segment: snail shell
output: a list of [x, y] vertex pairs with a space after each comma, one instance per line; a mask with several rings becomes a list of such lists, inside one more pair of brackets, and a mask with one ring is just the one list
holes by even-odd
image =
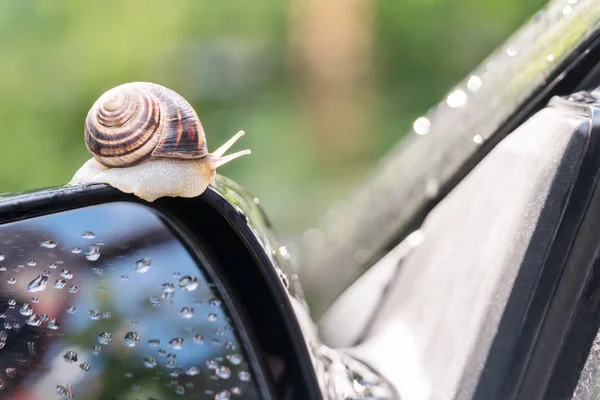
[[96, 160], [107, 167], [128, 167], [136, 165], [152, 157], [164, 157], [184, 159], [197, 159], [205, 157], [209, 154], [207, 148], [204, 130], [196, 113], [190, 104], [181, 96], [168, 88], [153, 83], [136, 82], [120, 85], [106, 92], [94, 103], [87, 116], [85, 126], [85, 144]]
[[225, 154], [245, 132], [240, 131], [212, 153], [208, 152], [203, 128], [197, 115], [189, 103], [174, 91], [153, 83], [136, 82], [122, 85], [108, 91], [95, 102], [88, 114], [85, 125], [85, 144], [94, 157], [87, 161], [75, 174], [69, 184], [73, 185], [95, 183], [106, 183], [126, 193], [132, 193], [144, 200], [151, 201], [163, 197], [196, 197], [203, 193], [207, 187], [215, 182], [216, 168], [251, 152], [246, 150]]

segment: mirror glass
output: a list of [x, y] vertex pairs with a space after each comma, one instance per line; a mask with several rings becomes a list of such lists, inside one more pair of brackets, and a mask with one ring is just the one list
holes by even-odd
[[260, 397], [241, 342], [224, 303], [198, 262], [166, 226], [153, 210], [143, 205], [121, 202], [88, 207], [0, 225], [0, 397], [15, 399], [224, 399], [237, 398], [252, 399]]

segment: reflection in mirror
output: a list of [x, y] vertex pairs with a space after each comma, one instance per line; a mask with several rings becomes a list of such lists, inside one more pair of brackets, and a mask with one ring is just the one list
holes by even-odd
[[0, 397], [18, 399], [201, 399], [260, 398], [247, 358], [225, 306], [201, 267], [150, 208], [132, 203], [112, 203], [58, 213], [0, 226]]

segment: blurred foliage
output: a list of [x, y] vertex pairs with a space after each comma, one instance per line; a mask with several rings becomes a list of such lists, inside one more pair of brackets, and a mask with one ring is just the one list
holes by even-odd
[[207, 133], [209, 149], [213, 150], [240, 128], [248, 133], [236, 148], [250, 147], [253, 154], [219, 169], [260, 198], [262, 204], [280, 232], [293, 235], [312, 225], [331, 203], [361, 181], [382, 156], [409, 131], [412, 121], [435, 103], [486, 56], [545, 3], [540, 0], [410, 0], [400, 1], [294, 0], [176, 1], [139, 0], [90, 2], [77, 0], [47, 1], [15, 0], [0, 3], [0, 192], [65, 183], [89, 156], [83, 142], [83, 121], [92, 102], [107, 89], [127, 81], [152, 81], [169, 87], [186, 97], [196, 108]]

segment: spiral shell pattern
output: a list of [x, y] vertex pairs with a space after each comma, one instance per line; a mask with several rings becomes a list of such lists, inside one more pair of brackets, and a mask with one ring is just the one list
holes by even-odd
[[175, 92], [157, 84], [141, 82], [135, 82], [118, 86], [106, 92], [94, 103], [87, 116], [85, 127], [85, 141], [87, 147], [97, 161], [108, 167], [126, 167], [136, 165], [151, 157], [168, 157], [186, 159], [202, 158], [208, 155], [204, 131], [196, 113], [188, 102]]

